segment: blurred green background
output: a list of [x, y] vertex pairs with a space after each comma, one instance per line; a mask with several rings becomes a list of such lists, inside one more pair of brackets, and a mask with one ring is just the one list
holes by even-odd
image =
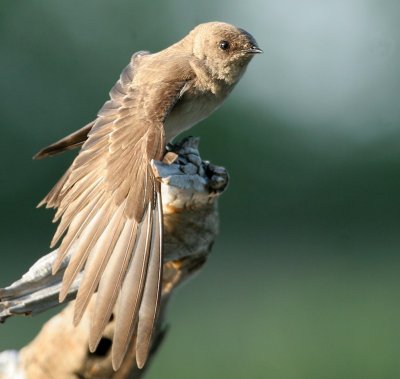
[[[232, 179], [228, 190], [220, 200], [221, 232], [205, 270], [177, 293], [169, 308], [170, 332], [148, 373], [147, 378], [179, 378], [368, 379], [400, 377], [400, 254], [400, 172], [400, 74], [399, 1], [384, 0], [261, 0], [237, 1], [129, 0], [44, 1], [0, 0], [0, 46], [1, 266], [0, 287], [15, 280], [46, 251], [54, 229], [51, 212], [34, 208], [71, 161], [73, 153], [40, 162], [30, 160], [37, 150], [91, 121], [134, 51], [145, 49], [156, 51], [177, 41], [199, 22], [218, 20], [231, 22], [253, 33], [265, 53], [254, 58], [245, 76], [223, 108], [190, 132], [202, 137], [201, 156], [228, 168]], [[23, 347], [38, 331], [46, 316], [10, 320], [0, 327], [0, 350]]]

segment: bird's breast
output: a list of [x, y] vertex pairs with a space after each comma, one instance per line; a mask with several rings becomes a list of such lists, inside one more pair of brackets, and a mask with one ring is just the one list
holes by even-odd
[[211, 95], [184, 95], [175, 105], [167, 117], [164, 124], [166, 141], [170, 142], [174, 138], [179, 134], [193, 126], [205, 118], [221, 105], [222, 101], [223, 100]]

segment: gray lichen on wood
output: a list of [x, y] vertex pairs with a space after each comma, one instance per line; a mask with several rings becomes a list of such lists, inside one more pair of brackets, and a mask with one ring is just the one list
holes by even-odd
[[[218, 232], [218, 223], [217, 198], [227, 186], [228, 176], [225, 169], [201, 160], [198, 149], [199, 139], [191, 137], [184, 140], [179, 144], [170, 146], [163, 162], [153, 162], [153, 170], [162, 183], [164, 218], [164, 255], [162, 301], [161, 309], [151, 353], [152, 358], [164, 335], [163, 322], [166, 304], [174, 289], [182, 282], [199, 270], [205, 262]], [[88, 353], [88, 325], [90, 321], [90, 309], [77, 327], [72, 326], [72, 315], [73, 303], [47, 322], [36, 338], [19, 352], [6, 351], [0, 354], [0, 379], [19, 378], [31, 379], [42, 378], [111, 378], [115, 379], [130, 378], [139, 378], [144, 371], [136, 369], [134, 354], [128, 354], [121, 369], [116, 372], [112, 372], [109, 348], [113, 333], [113, 319], [110, 320], [98, 350], [92, 354]], [[0, 290], [0, 322], [4, 322], [8, 317], [22, 314], [33, 315], [59, 305], [58, 298], [63, 272], [70, 258], [66, 257], [59, 272], [53, 276], [50, 271], [57, 252], [53, 251], [40, 259], [17, 281], [8, 287]], [[68, 300], [72, 300], [76, 294], [81, 279], [79, 275], [68, 293]]]

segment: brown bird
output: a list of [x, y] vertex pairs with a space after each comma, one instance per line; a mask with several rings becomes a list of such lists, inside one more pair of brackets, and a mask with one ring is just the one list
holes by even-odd
[[97, 297], [91, 321], [89, 348], [94, 351], [115, 308], [115, 327], [112, 349], [112, 363], [115, 370], [120, 367], [132, 338], [136, 337], [135, 353], [138, 367], [142, 368], [146, 362], [159, 306], [163, 255], [162, 250], [163, 219], [160, 184], [153, 175], [150, 162], [162, 159], [166, 143], [210, 114], [222, 103], [241, 77], [254, 54], [262, 52], [251, 35], [245, 31], [232, 25], [219, 22], [212, 22], [199, 25], [180, 41], [157, 53], [139, 52], [134, 55], [110, 93], [110, 98], [99, 111], [96, 119], [81, 129], [40, 151], [34, 158], [40, 159], [80, 146], [80, 152], [66, 172], [40, 204], [57, 210], [54, 220], [60, 222], [51, 244], [52, 248], [62, 239], [52, 273], [57, 272], [65, 255], [72, 252], [71, 259], [65, 272], [59, 297], [60, 303], [64, 300], [71, 285], [79, 272], [84, 268], [83, 277], [76, 297], [74, 324], [79, 323], [93, 293], [97, 290]]

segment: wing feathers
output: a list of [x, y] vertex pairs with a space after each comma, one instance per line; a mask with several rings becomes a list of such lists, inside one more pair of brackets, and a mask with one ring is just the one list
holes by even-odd
[[160, 297], [162, 265], [162, 214], [161, 195], [159, 190], [156, 195], [156, 206], [153, 212], [154, 216], [150, 254], [149, 262], [142, 302], [140, 306], [136, 340], [136, 359], [138, 367], [141, 368], [146, 364], [155, 323], [159, 307]]
[[137, 228], [137, 222], [133, 219], [128, 219], [125, 223], [110, 259], [100, 281], [96, 301], [96, 305], [93, 312], [89, 340], [89, 346], [91, 351], [95, 350], [101, 338], [104, 329], [110, 318], [118, 295], [120, 291], [122, 281], [125, 275], [134, 247], [135, 239]]
[[124, 204], [121, 204], [112, 217], [109, 223], [96, 243], [95, 247], [91, 251], [85, 267], [84, 275], [77, 295], [74, 316], [74, 324], [78, 324], [86, 308], [91, 296], [97, 287], [101, 277], [113, 251], [122, 229], [123, 225], [123, 220]]
[[86, 196], [81, 196], [74, 200], [70, 203], [74, 207], [62, 207], [62, 204], [60, 205], [59, 210], [55, 216], [53, 222], [56, 222], [61, 217], [61, 221], [51, 242], [51, 247], [53, 247], [68, 228], [74, 219], [81, 211], [85, 209], [88, 211], [93, 210], [97, 203], [97, 201], [100, 201], [101, 195], [100, 193], [94, 193], [97, 188], [97, 184], [96, 182], [86, 188], [83, 192]]
[[98, 195], [97, 198], [80, 211], [72, 221], [69, 227], [68, 233], [65, 236], [58, 250], [58, 254], [52, 269], [53, 275], [57, 272], [60, 266], [62, 261], [67, 253], [74, 248], [74, 243], [77, 237], [79, 237], [82, 232], [97, 210], [96, 208], [100, 198]]
[[100, 236], [106, 224], [108, 223], [111, 210], [109, 206], [110, 204], [110, 200], [103, 205], [88, 223], [84, 230], [77, 240], [77, 245], [74, 251], [74, 253], [64, 273], [62, 286], [60, 292], [60, 301], [64, 300], [70, 287], [76, 276], [82, 268], [91, 250]]
[[52, 189], [46, 196], [37, 206], [38, 208], [46, 204], [46, 208], [55, 208], [59, 206], [61, 200], [60, 198], [60, 194], [63, 187], [67, 181], [71, 172], [71, 166], [64, 174]]
[[64, 139], [39, 153], [39, 157], [52, 154], [80, 144], [82, 149], [67, 172], [41, 203], [58, 208], [55, 219], [61, 221], [52, 241], [52, 247], [64, 235], [52, 272], [57, 271], [66, 254], [71, 253], [71, 258], [64, 275], [59, 301], [64, 300], [71, 285], [84, 266], [83, 278], [77, 295], [74, 319], [75, 325], [79, 322], [93, 293], [97, 290], [97, 296], [90, 327], [89, 348], [94, 351], [115, 307], [116, 324], [112, 352], [113, 369], [118, 369], [122, 363], [134, 332], [136, 336], [135, 348], [138, 367], [143, 367], [147, 359], [154, 326], [159, 307], [162, 265], [162, 213], [160, 185], [153, 176], [150, 164], [152, 159], [161, 160], [164, 148], [164, 132], [163, 123], [168, 113], [182, 94], [182, 88], [186, 88], [184, 80], [173, 82], [162, 80], [154, 83], [146, 82], [138, 86], [134, 76], [138, 65], [143, 70], [149, 70], [147, 77], [152, 78], [155, 71], [160, 69], [153, 65], [141, 66], [141, 62], [149, 62], [148, 58], [141, 53], [134, 56], [116, 84], [110, 92], [110, 98], [99, 111], [97, 119], [83, 130]]
[[142, 295], [149, 255], [152, 226], [152, 212], [150, 203], [144, 216], [144, 220], [138, 229], [140, 230], [135, 254], [132, 258], [122, 286], [118, 301], [118, 307], [116, 313], [116, 318], [114, 335], [112, 353], [112, 358], [113, 366], [115, 370], [119, 368], [121, 364], [133, 334]]

